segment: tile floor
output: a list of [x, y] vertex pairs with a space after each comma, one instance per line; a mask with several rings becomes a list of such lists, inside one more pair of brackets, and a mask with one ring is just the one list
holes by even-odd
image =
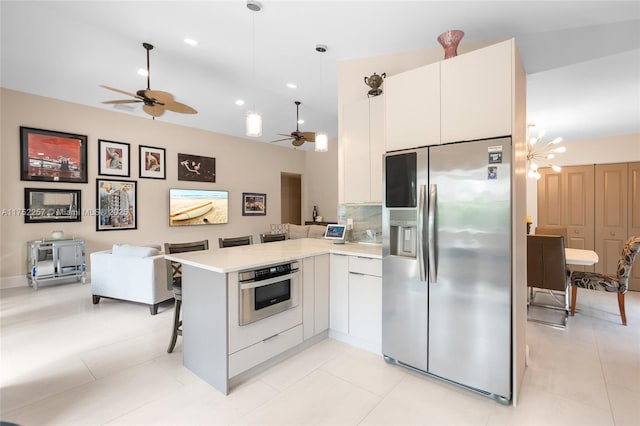
[[166, 353], [172, 316], [172, 304], [163, 304], [157, 316], [151, 316], [145, 306], [103, 299], [99, 305], [91, 305], [90, 285], [68, 284], [42, 287], [36, 292], [27, 287], [5, 289], [0, 293], [1, 329], [0, 420], [24, 425], [204, 425], [213, 424], [446, 425], [640, 425], [640, 293], [627, 293], [628, 327], [620, 326], [615, 295], [579, 290], [579, 311], [565, 330], [528, 322], [530, 357], [518, 407], [503, 406], [487, 398], [385, 363], [382, 357], [328, 338], [234, 388], [226, 398], [182, 366], [181, 338], [173, 354]]

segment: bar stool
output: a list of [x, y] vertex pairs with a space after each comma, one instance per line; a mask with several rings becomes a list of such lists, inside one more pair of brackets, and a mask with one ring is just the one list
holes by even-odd
[[[167, 286], [174, 291], [175, 306], [174, 319], [170, 344], [167, 350], [168, 353], [172, 353], [177, 340], [177, 336], [182, 334], [182, 322], [180, 319], [180, 314], [182, 298], [182, 280], [181, 263], [168, 260], [166, 260], [167, 272]], [[165, 254], [173, 254], [193, 251], [208, 250], [209, 246], [208, 240], [203, 240], [194, 242], [178, 243], [165, 243], [164, 248]]]
[[219, 247], [221, 248], [253, 244], [253, 238], [252, 234], [247, 236], [227, 238], [219, 238]]

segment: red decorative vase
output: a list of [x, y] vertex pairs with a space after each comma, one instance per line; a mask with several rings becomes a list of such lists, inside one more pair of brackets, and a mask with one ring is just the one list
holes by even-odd
[[444, 47], [445, 53], [444, 59], [446, 59], [457, 56], [457, 47], [464, 35], [464, 32], [460, 30], [452, 30], [443, 33], [439, 35], [437, 39], [439, 43]]

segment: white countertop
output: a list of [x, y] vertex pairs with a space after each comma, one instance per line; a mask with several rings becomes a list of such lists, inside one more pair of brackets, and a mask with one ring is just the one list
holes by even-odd
[[164, 255], [170, 260], [220, 273], [233, 272], [256, 267], [290, 261], [298, 259], [330, 253], [382, 259], [382, 245], [375, 245], [354, 243], [336, 244], [329, 240], [308, 238], [303, 238], [259, 244], [224, 248], [213, 248], [206, 251], [201, 251]]

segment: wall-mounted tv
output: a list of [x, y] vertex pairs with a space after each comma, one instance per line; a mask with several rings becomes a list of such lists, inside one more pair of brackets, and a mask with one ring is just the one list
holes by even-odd
[[201, 225], [224, 224], [228, 223], [228, 191], [193, 189], [169, 189], [169, 218], [170, 226]]

